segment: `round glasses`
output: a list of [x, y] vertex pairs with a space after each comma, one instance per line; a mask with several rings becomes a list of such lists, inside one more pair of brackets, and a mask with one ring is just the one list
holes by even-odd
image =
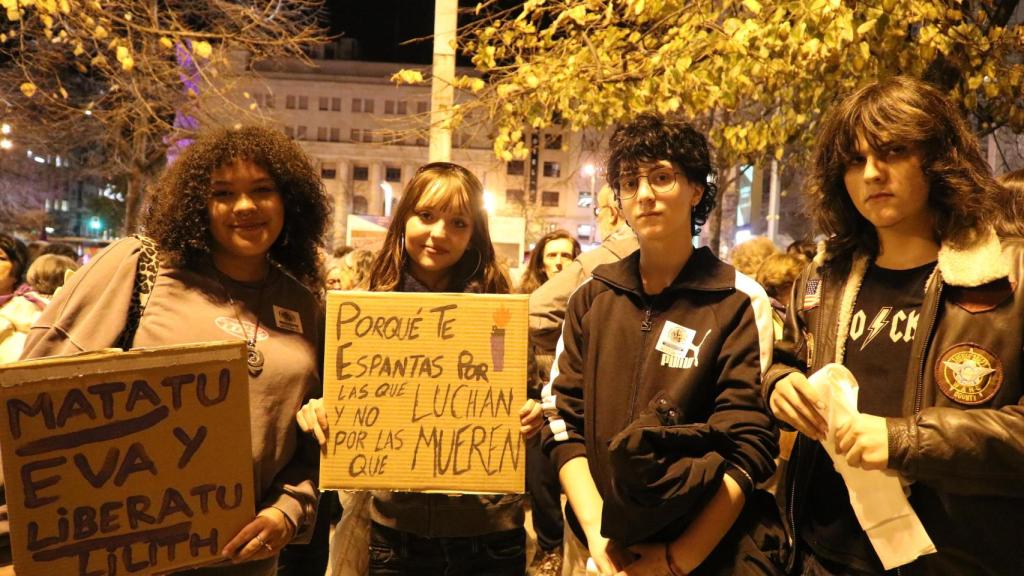
[[624, 174], [619, 177], [617, 183], [617, 188], [619, 195], [622, 199], [631, 199], [637, 195], [641, 179], [646, 179], [650, 188], [656, 193], [669, 193], [676, 187], [678, 173], [670, 167], [666, 166], [653, 169], [646, 173], [634, 173]]

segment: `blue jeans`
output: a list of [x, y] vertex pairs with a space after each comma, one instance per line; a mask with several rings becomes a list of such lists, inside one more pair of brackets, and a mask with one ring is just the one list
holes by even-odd
[[444, 537], [426, 538], [372, 523], [370, 545], [369, 576], [523, 576], [526, 566], [525, 539], [525, 528], [467, 537]]

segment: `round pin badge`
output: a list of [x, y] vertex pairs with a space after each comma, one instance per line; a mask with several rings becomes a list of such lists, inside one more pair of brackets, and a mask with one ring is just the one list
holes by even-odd
[[935, 376], [938, 387], [945, 396], [958, 403], [969, 405], [983, 404], [993, 398], [1002, 384], [1004, 373], [1002, 364], [996, 356], [984, 348], [974, 343], [960, 343], [952, 346], [941, 354], [935, 366]]

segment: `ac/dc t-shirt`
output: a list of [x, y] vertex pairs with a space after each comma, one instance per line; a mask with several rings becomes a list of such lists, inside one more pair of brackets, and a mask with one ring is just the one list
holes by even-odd
[[[917, 368], [908, 366], [913, 341], [917, 333], [926, 283], [936, 264], [930, 263], [924, 266], [906, 270], [890, 270], [870, 264], [853, 308], [846, 344], [844, 364], [855, 376], [859, 385], [858, 412], [878, 416], [900, 416], [907, 372]], [[817, 459], [814, 481], [809, 487], [807, 512], [810, 516], [803, 539], [817, 555], [847, 567], [852, 574], [883, 574], [884, 570], [852, 510], [847, 488], [822, 449]]]

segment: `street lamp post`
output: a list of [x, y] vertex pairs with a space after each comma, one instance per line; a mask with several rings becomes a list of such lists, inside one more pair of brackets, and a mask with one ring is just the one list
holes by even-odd
[[591, 226], [590, 243], [594, 244], [597, 233], [597, 215], [595, 209], [598, 205], [596, 196], [597, 192], [597, 188], [596, 184], [598, 169], [593, 163], [588, 163], [583, 166], [582, 171], [584, 175], [589, 177], [590, 181], [591, 215]]

